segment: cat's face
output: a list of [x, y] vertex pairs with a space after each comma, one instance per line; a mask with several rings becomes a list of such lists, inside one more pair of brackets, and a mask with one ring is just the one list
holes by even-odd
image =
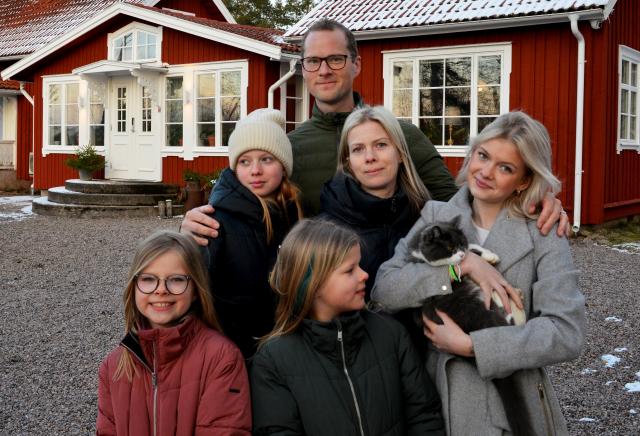
[[468, 248], [468, 241], [463, 232], [457, 226], [457, 220], [451, 223], [436, 223], [423, 229], [420, 236], [418, 248], [428, 263], [443, 265], [459, 264], [463, 259]]

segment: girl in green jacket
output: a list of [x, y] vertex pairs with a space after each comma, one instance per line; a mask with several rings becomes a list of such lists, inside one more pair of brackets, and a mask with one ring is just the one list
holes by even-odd
[[388, 317], [364, 310], [365, 283], [368, 276], [359, 266], [360, 252], [358, 237], [352, 231], [327, 221], [317, 220], [301, 220], [283, 241], [270, 281], [279, 298], [274, 329], [261, 343], [251, 369], [251, 382], [254, 417], [254, 434], [303, 435], [418, 435], [443, 434], [439, 397], [423, 372], [420, 361], [406, 332], [400, 324]]

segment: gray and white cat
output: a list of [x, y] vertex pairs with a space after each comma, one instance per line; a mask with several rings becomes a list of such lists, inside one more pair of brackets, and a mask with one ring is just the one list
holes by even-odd
[[[483, 292], [479, 286], [469, 278], [464, 277], [459, 281], [452, 281], [452, 293], [430, 297], [423, 302], [421, 313], [416, 315], [416, 322], [422, 327], [421, 314], [439, 324], [444, 323], [436, 313], [436, 309], [447, 314], [467, 333], [486, 328], [513, 325], [520, 325], [526, 322], [524, 311], [511, 304], [513, 318], [506, 314], [501, 301], [496, 292], [493, 292], [491, 306], [487, 309], [484, 302]], [[478, 245], [470, 244], [459, 226], [459, 216], [452, 221], [431, 224], [415, 234], [408, 244], [409, 252], [408, 261], [417, 263], [424, 262], [434, 266], [458, 265], [471, 250], [491, 263], [499, 262], [498, 255]], [[515, 373], [507, 377], [492, 380], [501, 398], [512, 433], [517, 436], [527, 436], [533, 434], [528, 413], [523, 406], [524, 398], [515, 381]]]

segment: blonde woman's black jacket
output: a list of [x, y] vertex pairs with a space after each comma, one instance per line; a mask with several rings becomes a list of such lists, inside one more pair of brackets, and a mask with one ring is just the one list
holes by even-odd
[[270, 214], [274, 231], [272, 240], [268, 243], [261, 205], [257, 197], [240, 183], [233, 172], [227, 168], [222, 173], [213, 191], [209, 203], [216, 209], [212, 216], [220, 223], [219, 237], [209, 239], [205, 256], [209, 261], [210, 288], [213, 294], [216, 311], [224, 332], [240, 349], [247, 359], [255, 353], [256, 338], [268, 334], [273, 326], [276, 298], [268, 283], [268, 275], [276, 260], [278, 248], [288, 231], [297, 219], [295, 206], [290, 207], [287, 215], [271, 207]]
[[[327, 323], [305, 320], [296, 332], [269, 340], [256, 354], [250, 372], [254, 429], [254, 435], [358, 436], [362, 434], [369, 436], [445, 435], [440, 412], [440, 402], [436, 391], [426, 375], [406, 332], [399, 323], [387, 316], [362, 310]], [[342, 343], [338, 338], [341, 331]]]
[[407, 197], [401, 187], [392, 197], [384, 199], [369, 194], [363, 190], [355, 179], [342, 173], [337, 173], [334, 178], [323, 186], [320, 199], [321, 209], [320, 216], [350, 228], [357, 233], [360, 238], [362, 259], [360, 265], [369, 275], [366, 285], [366, 299], [369, 300], [369, 295], [374, 283], [377, 271], [381, 264], [392, 257], [397, 242], [406, 235], [419, 217], [419, 212], [411, 208]]

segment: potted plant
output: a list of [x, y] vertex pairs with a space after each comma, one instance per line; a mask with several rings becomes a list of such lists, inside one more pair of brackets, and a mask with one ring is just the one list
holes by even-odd
[[82, 146], [79, 146], [74, 156], [65, 160], [65, 164], [70, 167], [78, 170], [80, 179], [86, 181], [91, 180], [93, 172], [103, 169], [105, 166], [105, 162], [102, 156], [97, 153], [95, 147], [90, 143]]
[[217, 169], [209, 173], [204, 175], [203, 178], [204, 202], [208, 202], [211, 193], [222, 171], [222, 169]]
[[196, 171], [189, 169], [185, 169], [183, 172], [183, 178], [186, 183], [186, 198], [184, 206], [184, 210], [185, 212], [201, 205], [203, 201], [202, 180], [202, 175]]

